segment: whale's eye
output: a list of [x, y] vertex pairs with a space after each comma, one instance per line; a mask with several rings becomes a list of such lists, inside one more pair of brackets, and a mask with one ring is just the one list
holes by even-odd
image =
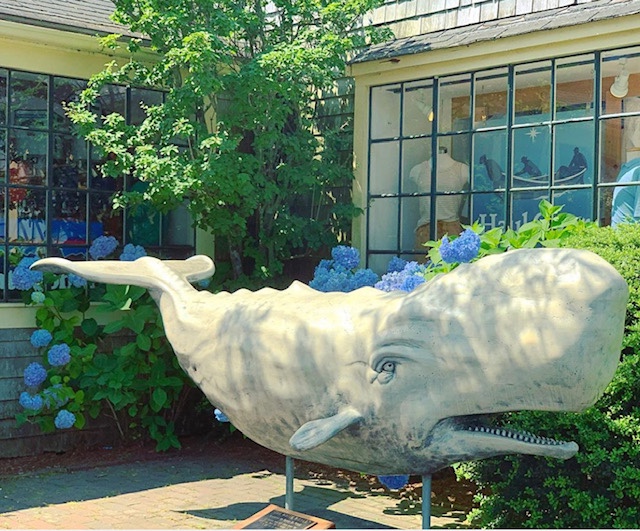
[[388, 361], [387, 361], [380, 367], [381, 372], [393, 373], [395, 370], [396, 365], [394, 362]]

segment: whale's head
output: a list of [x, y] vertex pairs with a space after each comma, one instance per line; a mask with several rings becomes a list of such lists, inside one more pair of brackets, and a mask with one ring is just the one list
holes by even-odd
[[[428, 473], [456, 462], [506, 454], [521, 453], [567, 459], [579, 450], [575, 442], [562, 442], [491, 426], [492, 419], [499, 413], [522, 410], [561, 411], [581, 411], [595, 403], [612, 378], [619, 360], [628, 292], [626, 282], [606, 261], [587, 251], [555, 249], [515, 251], [488, 257], [431, 280], [396, 302], [382, 306], [376, 330], [360, 381], [354, 384], [353, 401], [330, 420], [338, 426], [347, 426], [360, 442], [360, 455], [364, 458], [365, 448], [380, 448], [380, 464], [375, 473]], [[311, 449], [313, 439], [303, 426], [291, 439], [292, 447], [301, 449], [300, 440]], [[333, 433], [320, 423], [308, 425], [316, 435]]]

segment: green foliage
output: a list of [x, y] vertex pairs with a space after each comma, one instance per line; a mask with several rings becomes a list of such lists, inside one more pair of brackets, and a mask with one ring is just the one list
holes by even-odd
[[[574, 234], [579, 233], [587, 227], [596, 227], [595, 223], [583, 220], [570, 213], [561, 212], [563, 207], [554, 205], [543, 199], [539, 204], [540, 216], [530, 222], [523, 224], [516, 230], [510, 228], [506, 229], [498, 227], [485, 232], [483, 225], [477, 222], [470, 227], [480, 238], [480, 249], [474, 261], [488, 255], [501, 253], [511, 249], [543, 247], [557, 247], [562, 245]], [[439, 249], [442, 244], [442, 240], [427, 242], [429, 261], [425, 276], [428, 280], [441, 273], [449, 272], [457, 267], [459, 263], [447, 263], [442, 260]]]
[[[37, 327], [51, 332], [54, 344], [66, 343], [71, 349], [71, 360], [65, 366], [49, 367], [48, 372], [48, 389], [53, 391], [58, 401], [39, 411], [26, 410], [16, 416], [19, 425], [28, 422], [36, 422], [44, 432], [55, 431], [53, 419], [59, 409], [64, 408], [76, 416], [75, 427], [81, 429], [85, 424], [87, 416], [93, 418], [105, 414], [113, 420], [123, 438], [138, 438], [146, 432], [157, 444], [159, 451], [181, 446], [175, 430], [175, 421], [183, 411], [188, 394], [195, 390], [194, 385], [179, 366], [172, 349], [165, 336], [161, 318], [155, 303], [145, 289], [139, 287], [110, 285], [90, 289], [71, 286], [47, 291], [45, 300], [36, 312]], [[93, 298], [104, 303], [99, 305], [100, 311], [113, 313], [119, 317], [102, 327], [94, 318], [87, 316]], [[54, 275], [45, 274], [45, 283], [50, 284], [64, 282]], [[26, 301], [31, 304], [28, 293], [24, 293]]]
[[[389, 37], [386, 31], [360, 27], [359, 20], [381, 0], [227, 1], [196, 0], [168, 2], [157, 0], [116, 0], [114, 20], [148, 37], [148, 49], [155, 53], [154, 62], [139, 60], [140, 40], [129, 41], [130, 60], [119, 66], [113, 63], [91, 79], [80, 103], [68, 107], [72, 119], [90, 141], [108, 156], [102, 170], [110, 176], [131, 175], [148, 185], [144, 192], [127, 192], [115, 199], [116, 207], [151, 202], [162, 212], [186, 203], [197, 225], [215, 235], [217, 246], [227, 244], [235, 278], [243, 273], [265, 279], [281, 272], [285, 260], [334, 243], [357, 213], [348, 194], [352, 182], [351, 161], [339, 139], [349, 135], [346, 122], [331, 123], [322, 119], [322, 96], [334, 92], [336, 80], [343, 75], [347, 55], [362, 45]], [[100, 118], [90, 108], [106, 82], [150, 86], [166, 89], [166, 103], [145, 108], [147, 117], [139, 127], [128, 126], [119, 114]], [[102, 39], [104, 47], [115, 48], [122, 43], [113, 36]]]
[[510, 426], [557, 439], [576, 441], [581, 449], [574, 458], [563, 462], [531, 456], [513, 456], [492, 459], [459, 465], [458, 472], [482, 487], [487, 494], [479, 496], [480, 508], [472, 516], [472, 526], [495, 528], [639, 528], [640, 523], [640, 337], [638, 333], [640, 304], [640, 277], [637, 272], [640, 261], [640, 225], [621, 225], [616, 228], [584, 227], [560, 242], [563, 246], [588, 249], [600, 255], [612, 264], [628, 282], [630, 293], [621, 362], [611, 383], [597, 404], [582, 414], [564, 414], [537, 412], [523, 412], [509, 415], [506, 421]]

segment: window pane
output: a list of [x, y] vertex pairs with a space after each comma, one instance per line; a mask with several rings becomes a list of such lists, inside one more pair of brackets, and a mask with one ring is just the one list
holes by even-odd
[[419, 226], [420, 214], [420, 198], [416, 197], [402, 198], [401, 209], [401, 250], [416, 250], [423, 254], [427, 252], [426, 248], [420, 245], [416, 238], [416, 230]]
[[556, 119], [567, 119], [593, 115], [594, 73], [594, 59], [592, 54], [584, 56], [573, 57], [558, 60], [556, 64]]
[[470, 129], [470, 115], [471, 103], [470, 88], [471, 86], [469, 73], [464, 75], [442, 78], [440, 83], [438, 125], [439, 132], [443, 133], [455, 131], [461, 131]]
[[554, 178], [553, 185], [558, 186], [563, 186], [592, 183], [593, 168], [594, 123], [592, 121], [562, 124], [555, 127], [554, 132], [555, 153], [554, 158]]
[[163, 245], [173, 245], [182, 246], [187, 245], [191, 246], [195, 245], [195, 235], [193, 227], [193, 221], [189, 212], [186, 206], [182, 206], [167, 214], [163, 218]]
[[48, 134], [43, 132], [23, 131], [15, 130], [11, 132], [10, 145], [9, 182], [14, 184], [29, 185], [46, 185], [47, 154], [48, 150]]
[[478, 222], [485, 226], [485, 230], [490, 230], [497, 227], [504, 227], [504, 212], [505, 208], [504, 201], [504, 193], [474, 193], [470, 199], [470, 210], [469, 217], [471, 222]]
[[[0, 187], [0, 242], [4, 242], [5, 238], [6, 231], [5, 222], [5, 216], [6, 212], [5, 207], [5, 192], [4, 188]], [[0, 257], [0, 267], [2, 267], [2, 260]]]
[[398, 193], [399, 142], [390, 142], [376, 143], [371, 145], [370, 167], [370, 188], [369, 192], [372, 194], [379, 194]]
[[55, 187], [74, 188], [81, 188], [85, 189], [87, 186], [87, 145], [86, 141], [76, 136], [57, 134], [54, 137], [53, 170], [53, 184]]
[[87, 83], [83, 80], [71, 79], [57, 77], [54, 78], [53, 101], [53, 128], [59, 131], [71, 131], [73, 127], [71, 120], [67, 117], [65, 109], [65, 104], [79, 101], [80, 94], [86, 87]]
[[640, 79], [640, 47], [635, 47], [607, 52], [602, 54], [601, 71], [601, 85], [602, 95], [601, 99], [603, 107], [602, 114], [608, 114], [619, 113], [625, 111], [624, 107], [628, 100], [640, 95], [637, 89]]
[[7, 98], [7, 71], [3, 69], [0, 69], [0, 125], [6, 124], [6, 116], [7, 104], [6, 106]]
[[111, 194], [96, 193], [90, 195], [90, 206], [89, 215], [91, 240], [103, 235], [108, 236], [114, 236], [121, 244], [123, 241], [123, 218], [122, 209], [114, 210], [111, 199]]
[[613, 195], [614, 187], [599, 188], [598, 207], [598, 216], [597, 220], [600, 226], [609, 226], [611, 223], [611, 218], [613, 199]]
[[5, 168], [6, 164], [6, 146], [7, 148], [6, 140], [7, 136], [5, 130], [0, 129], [0, 184], [6, 182], [6, 172]]
[[415, 180], [411, 178], [412, 172], [415, 174], [414, 169], [431, 158], [431, 143], [432, 139], [430, 137], [407, 140], [403, 141], [402, 146], [403, 154], [402, 169], [403, 173], [402, 188], [402, 193], [415, 193], [419, 191], [418, 186]]
[[477, 73], [475, 79], [475, 99], [474, 128], [502, 126], [506, 125], [507, 121], [507, 89], [508, 83], [507, 68]]
[[54, 191], [52, 195], [52, 208], [53, 218], [51, 222], [52, 233], [51, 238], [53, 244], [82, 244], [86, 243], [86, 193], [82, 192]]
[[11, 101], [11, 122], [13, 125], [31, 128], [46, 128], [48, 121], [47, 117], [48, 103], [48, 76], [21, 72], [14, 72], [11, 77], [10, 95]]
[[640, 187], [640, 158], [623, 165], [617, 180], [620, 186], [614, 187], [611, 199], [611, 225], [615, 226], [620, 223], [640, 221]]
[[369, 225], [369, 231], [368, 240], [370, 249], [383, 250], [395, 250], [398, 246], [398, 216], [399, 200], [396, 198], [377, 198], [370, 204], [369, 213], [372, 221]]
[[506, 177], [505, 170], [507, 162], [507, 136], [506, 131], [490, 131], [474, 134], [474, 151], [475, 163], [473, 167], [473, 190], [484, 191], [505, 188], [506, 184]]
[[140, 125], [146, 117], [146, 111], [143, 107], [150, 107], [162, 104], [163, 97], [162, 92], [136, 88], [131, 88], [131, 95], [129, 123], [133, 125]]
[[521, 187], [544, 186], [549, 184], [550, 148], [550, 134], [548, 125], [538, 127], [527, 127], [513, 130], [514, 147], [512, 187], [517, 188]]
[[126, 95], [126, 91], [125, 87], [112, 85], [106, 85], [101, 91], [99, 101], [102, 116], [106, 116], [113, 113], [118, 113], [125, 117]]
[[633, 160], [635, 153], [631, 152], [627, 154], [624, 149], [623, 142], [623, 120], [619, 118], [602, 120], [600, 145], [601, 149], [600, 164], [600, 182], [617, 182], [623, 164], [628, 160]]
[[389, 254], [371, 254], [368, 258], [368, 267], [381, 276], [386, 273], [388, 265], [391, 259], [395, 255]]
[[515, 70], [515, 82], [514, 123], [518, 124], [544, 121], [549, 120], [550, 114], [551, 70], [551, 61], [544, 61], [537, 63], [517, 66]]
[[14, 202], [15, 208], [10, 207], [9, 216], [8, 234], [11, 241], [17, 241], [35, 243], [42, 243], [46, 242], [46, 222], [45, 218], [46, 208], [46, 192], [43, 190], [10, 189], [10, 199], [12, 199], [12, 191], [18, 200]]
[[555, 191], [552, 196], [552, 204], [559, 206], [563, 206], [563, 212], [570, 213], [585, 219], [592, 219], [592, 195], [593, 193], [591, 189], [580, 189], [578, 190], [569, 190]]
[[403, 132], [403, 136], [407, 136], [431, 134], [434, 116], [432, 86], [432, 82], [422, 81], [404, 84], [404, 92]]
[[377, 87], [373, 88], [371, 92], [371, 139], [384, 138], [391, 138], [399, 136], [400, 132], [400, 96], [401, 90], [400, 85], [391, 85], [393, 86]]
[[88, 260], [88, 253], [86, 247], [76, 247], [71, 245], [67, 246], [54, 247], [50, 256], [56, 256], [65, 258], [69, 260]]
[[510, 224], [512, 228], [517, 229], [523, 224], [527, 223], [535, 219], [539, 216], [539, 210], [538, 206], [541, 200], [545, 199], [550, 202], [549, 191], [528, 191], [524, 192], [512, 192], [512, 210]]

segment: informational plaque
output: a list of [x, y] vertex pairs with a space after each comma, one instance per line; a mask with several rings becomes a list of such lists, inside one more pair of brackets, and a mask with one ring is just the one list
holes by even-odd
[[334, 529], [335, 525], [332, 522], [286, 509], [281, 508], [275, 505], [270, 505], [265, 508], [246, 520], [234, 526], [233, 529]]

